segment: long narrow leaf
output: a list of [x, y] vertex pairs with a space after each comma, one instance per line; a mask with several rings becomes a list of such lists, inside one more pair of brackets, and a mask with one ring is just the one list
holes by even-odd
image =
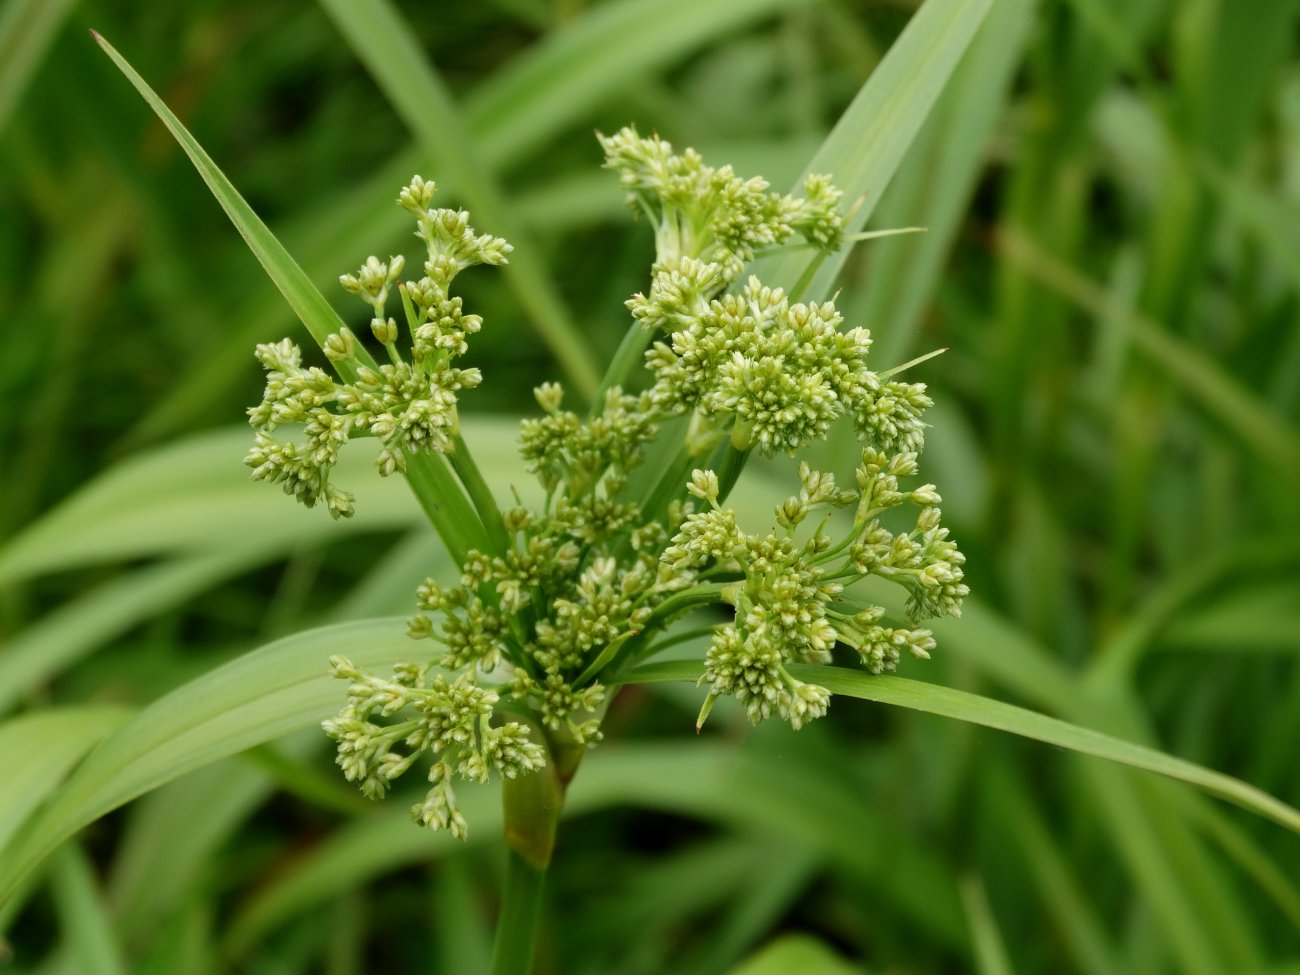
[[[273, 282], [319, 345], [344, 326], [341, 318], [190, 133], [126, 60], [99, 34], [93, 36], [176, 139]], [[408, 460], [407, 478], [424, 510], [459, 563], [471, 547], [490, 552], [482, 526], [443, 457], [419, 453]], [[373, 359], [360, 347], [355, 355], [360, 363], [373, 366]], [[355, 366], [343, 362], [339, 368], [347, 377], [355, 373]]]
[[91, 35], [173, 135], [268, 275], [318, 344], [322, 344], [329, 335], [338, 331], [345, 324], [330, 304], [311, 283], [307, 276], [176, 116], [110, 43], [97, 33]]
[[20, 717], [0, 725], [0, 780], [5, 786], [0, 792], [0, 850], [28, 816], [57, 787], [69, 769], [103, 738], [126, 720], [130, 712], [118, 707], [83, 706], [72, 708], [55, 708]]
[[263, 551], [238, 547], [226, 553], [170, 560], [160, 565], [138, 570], [104, 585], [71, 603], [63, 606], [0, 647], [0, 665], [6, 678], [0, 683], [0, 715], [50, 679], [132, 627], [163, 612], [196, 593], [259, 561]]
[[76, 844], [64, 848], [55, 860], [52, 878], [52, 885], [63, 931], [76, 972], [80, 975], [124, 975], [127, 971], [119, 941], [90, 863], [85, 854]]
[[[849, 200], [865, 197], [849, 230], [859, 229], [866, 221], [988, 11], [991, 0], [928, 0], [911, 21], [833, 129], [826, 141], [805, 169], [805, 173], [831, 173]], [[792, 286], [807, 263], [807, 254], [791, 252], [758, 263], [757, 276], [776, 285]], [[826, 259], [815, 277], [810, 294], [819, 300], [829, 292], [848, 254], [842, 250]]]
[[[1208, 356], [1145, 316], [1137, 316], [1128, 321], [1134, 343], [1147, 357], [1162, 368], [1257, 453], [1259, 459], [1293, 482], [1300, 481], [1300, 433]], [[1073, 268], [1052, 257], [1024, 235], [1008, 232], [1000, 237], [1001, 251], [1031, 274], [1099, 319], [1111, 313], [1112, 300], [1106, 292]]]
[[26, 872], [77, 830], [126, 802], [193, 769], [321, 721], [340, 706], [344, 692], [328, 673], [327, 659], [334, 654], [347, 655], [363, 666], [381, 668], [410, 654], [411, 646], [403, 620], [343, 624], [302, 633], [258, 649], [185, 685], [159, 699], [97, 747], [20, 834], [0, 854], [0, 898], [6, 897]]
[[[825, 686], [832, 693], [947, 717], [1007, 732], [1187, 782], [1250, 810], [1300, 833], [1300, 810], [1242, 781], [1171, 755], [1026, 709], [956, 689], [894, 676], [879, 676], [838, 667], [799, 664], [789, 668], [793, 676]], [[645, 665], [625, 675], [624, 682], [697, 681], [703, 673], [702, 663], [690, 661], [670, 661]]]

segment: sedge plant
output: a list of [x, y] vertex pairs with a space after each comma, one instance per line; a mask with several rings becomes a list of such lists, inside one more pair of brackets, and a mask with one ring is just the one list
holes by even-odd
[[[447, 588], [429, 578], [414, 596], [412, 660], [375, 675], [341, 655], [330, 661], [334, 675], [348, 682], [345, 706], [325, 724], [344, 774], [374, 799], [414, 767], [429, 780], [427, 795], [410, 809], [416, 823], [463, 838], [469, 827], [456, 801], [456, 784], [501, 776], [511, 865], [497, 953], [498, 971], [524, 971], [528, 965], [542, 875], [551, 859], [564, 792], [587, 749], [597, 745], [612, 690], [681, 641], [669, 628], [702, 624], [710, 631], [702, 662], [700, 727], [718, 697], [735, 697], [753, 723], [776, 717], [797, 729], [828, 712], [829, 689], [791, 674], [791, 664], [830, 664], [835, 646], [848, 648], [873, 675], [893, 670], [903, 654], [927, 659], [936, 642], [921, 620], [961, 613], [964, 558], [942, 524], [937, 489], [917, 480], [929, 398], [924, 384], [871, 368], [869, 331], [846, 325], [833, 302], [811, 303], [746, 271], [761, 252], [797, 243], [808, 249], [810, 270], [846, 243], [840, 193], [827, 176], [808, 176], [800, 196], [782, 194], [629, 127], [599, 141], [633, 208], [654, 229], [656, 250], [646, 290], [630, 297], [628, 330], [590, 410], [569, 410], [561, 384], [545, 383], [534, 390], [540, 414], [520, 424], [519, 455], [540, 486], [541, 504], [499, 504], [460, 433], [458, 399], [485, 379], [457, 362], [484, 323], [452, 291], [456, 276], [470, 266], [505, 264], [511, 244], [472, 227], [464, 210], [435, 207], [435, 183], [416, 176], [397, 196], [425, 250], [413, 276], [404, 257], [370, 258], [339, 282], [369, 307], [377, 360], [345, 325], [321, 343], [334, 374], [310, 364], [290, 339], [256, 349], [268, 376], [263, 401], [248, 411], [256, 439], [246, 459], [254, 478], [278, 484], [300, 502], [340, 518], [352, 515], [354, 496], [330, 476], [343, 447], [355, 438], [375, 441], [377, 474], [411, 473], [414, 461], [439, 470], [470, 522], [451, 525], [452, 504], [428, 506], [433, 526], [458, 558], [460, 582]], [[753, 453], [798, 455], [839, 423], [851, 424], [861, 445], [851, 485], [802, 461], [787, 498], [775, 498], [769, 524], [744, 525], [727, 498]], [[854, 586], [872, 575], [906, 592], [906, 618], [887, 621], [884, 607], [862, 600]]]
[[[459, 422], [460, 397], [509, 378], [463, 364], [483, 323], [455, 292], [461, 270], [508, 263], [511, 245], [462, 211], [440, 207], [433, 183], [414, 177], [397, 198], [424, 248], [417, 260], [369, 258], [341, 284], [369, 309], [370, 328], [352, 332], [188, 132], [114, 50], [103, 46], [171, 130], [321, 349], [303, 351], [290, 339], [257, 348], [268, 381], [247, 460], [255, 476], [340, 519], [360, 506], [335, 464], [347, 442], [367, 439], [380, 476], [402, 475], [459, 570], [454, 585], [429, 580], [414, 593], [406, 636], [384, 620], [324, 628], [266, 646], [169, 693], [137, 715], [94, 714], [94, 728], [78, 728], [67, 763], [90, 751], [65, 783], [52, 778], [50, 803], [0, 849], [0, 896], [7, 897], [40, 860], [87, 822], [181, 774], [324, 717], [344, 774], [374, 798], [404, 775], [427, 780], [410, 812], [419, 824], [460, 838], [477, 827], [457, 800], [478, 781], [501, 778], [509, 862], [493, 965], [499, 973], [529, 970], [544, 883], [567, 787], [603, 734], [604, 715], [620, 686], [663, 679], [696, 681], [701, 725], [720, 698], [733, 698], [752, 722], [774, 719], [798, 728], [826, 715], [833, 692], [978, 723], [1192, 782], [1300, 831], [1300, 812], [1246, 784], [1159, 752], [956, 689], [886, 675], [903, 657], [927, 657], [936, 647], [926, 619], [957, 614], [966, 595], [962, 557], [941, 523], [938, 492], [918, 475], [928, 399], [919, 361], [877, 363], [867, 332], [822, 299], [863, 216], [841, 203], [885, 183], [988, 5], [928, 1], [843, 130], [873, 133], [870, 165], [824, 165], [839, 181], [812, 175], [790, 196], [630, 128], [601, 139], [606, 158], [656, 242], [656, 256], [624, 322], [625, 336], [591, 402], [576, 402], [586, 388], [542, 384], [518, 434], [520, 461], [536, 485], [486, 482]], [[732, 492], [756, 454], [800, 459], [760, 518]], [[808, 459], [831, 432], [857, 444], [835, 471]], [[981, 625], [975, 612], [953, 634]], [[892, 585], [903, 599], [876, 598]]]

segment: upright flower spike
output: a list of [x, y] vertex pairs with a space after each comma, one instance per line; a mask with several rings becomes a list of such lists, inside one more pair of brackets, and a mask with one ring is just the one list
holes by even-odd
[[683, 257], [717, 265], [727, 284], [736, 281], [759, 249], [777, 246], [796, 232], [825, 251], [839, 248], [843, 235], [843, 222], [838, 207], [840, 195], [826, 176], [810, 176], [805, 184], [806, 199], [770, 192], [768, 182], [760, 177], [742, 179], [729, 166], [709, 167], [693, 148], [676, 155], [671, 144], [656, 134], [644, 139], [630, 125], [611, 136], [598, 136], [606, 155], [606, 167], [616, 170], [633, 208], [645, 214], [655, 228], [657, 251], [656, 269], [672, 270]]
[[[458, 426], [457, 403], [460, 391], [477, 386], [482, 379], [477, 369], [455, 367], [453, 361], [467, 351], [466, 336], [479, 331], [481, 318], [463, 313], [461, 299], [447, 292], [458, 272], [476, 264], [505, 264], [511, 246], [499, 237], [475, 234], [464, 211], [430, 209], [436, 186], [418, 176], [399, 194], [398, 203], [416, 218], [418, 237], [426, 243], [425, 277], [401, 285], [411, 341], [408, 360], [398, 348], [399, 329], [396, 320], [386, 315], [391, 289], [406, 265], [401, 255], [385, 261], [369, 256], [356, 273], [340, 276], [340, 285], [372, 308], [371, 332], [387, 353], [389, 362], [374, 367], [360, 360], [357, 340], [348, 328], [326, 338], [323, 349], [330, 362], [354, 364], [356, 379], [350, 383], [332, 379], [320, 369], [301, 367], [301, 350], [288, 340], [259, 347], [257, 355], [269, 374], [262, 404], [248, 411], [257, 439], [246, 460], [256, 478], [276, 482], [310, 508], [323, 499], [333, 517], [351, 516], [353, 496], [329, 483], [329, 474], [344, 443], [357, 433], [375, 436], [382, 442], [376, 465], [383, 476], [405, 469], [406, 457], [413, 452], [450, 452]], [[279, 442], [272, 435], [278, 425], [302, 424], [306, 439], [302, 444]]]

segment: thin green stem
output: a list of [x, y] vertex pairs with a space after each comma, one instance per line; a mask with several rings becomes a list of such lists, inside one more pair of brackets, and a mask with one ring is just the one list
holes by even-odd
[[719, 481], [718, 504], [724, 503], [734, 487], [750, 455], [750, 448], [740, 449], [735, 446], [734, 442], [729, 440], [723, 450], [717, 473]]
[[593, 419], [603, 411], [606, 392], [617, 386], [625, 388], [628, 379], [636, 365], [642, 361], [646, 347], [654, 334], [638, 323], [629, 328], [626, 332], [601, 382], [590, 409], [590, 415]]
[[497, 927], [491, 972], [495, 975], [529, 975], [538, 929], [545, 878], [552, 856], [567, 783], [576, 771], [586, 748], [565, 735], [548, 735], [534, 721], [526, 719], [534, 738], [546, 744], [548, 764], [540, 771], [503, 780], [503, 826], [508, 858], [502, 905]]
[[492, 553], [503, 556], [511, 546], [511, 539], [506, 527], [499, 507], [459, 430], [454, 435], [452, 451], [449, 456], [452, 467], [464, 486], [490, 540]]
[[697, 608], [719, 602], [721, 595], [731, 583], [712, 583], [694, 586], [670, 596], [656, 607], [646, 622], [644, 632], [649, 633], [666, 625], [679, 616]]

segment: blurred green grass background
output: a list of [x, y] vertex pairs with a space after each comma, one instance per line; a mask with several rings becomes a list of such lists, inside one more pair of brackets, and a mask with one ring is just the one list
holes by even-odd
[[[653, 241], [628, 215], [591, 133], [632, 123], [787, 188], [917, 7], [905, 0], [525, 0], [394, 7], [450, 97], [438, 115], [386, 88], [349, 3], [213, 0], [151, 8], [107, 0], [4, 0], [0, 23], [0, 710], [18, 716], [69, 703], [141, 705], [242, 650], [320, 622], [407, 612], [415, 579], [447, 567], [394, 484], [375, 492], [371, 513], [343, 529], [244, 479], [234, 425], [260, 392], [252, 344], [299, 333], [291, 314], [171, 139], [89, 39], [100, 30], [157, 88], [329, 297], [337, 274], [406, 246], [395, 190], [418, 170], [518, 248], [512, 277], [466, 274], [465, 301], [486, 320], [470, 354], [487, 378], [463, 406], [488, 470], [510, 471], [511, 416], [532, 409], [531, 386], [560, 374], [579, 392], [628, 327], [622, 300], [644, 286]], [[942, 626], [937, 659], [908, 675], [978, 691], [1167, 749], [1300, 804], [1300, 63], [1295, 0], [998, 0], [873, 215], [871, 228], [922, 225], [928, 233], [865, 243], [846, 264], [840, 308], [874, 333], [877, 368], [947, 346], [922, 369], [938, 401], [924, 467], [943, 492], [975, 594], [965, 619]], [[1166, 783], [936, 719], [837, 702], [831, 718], [795, 735], [720, 712], [713, 735], [692, 735], [693, 694], [643, 689], [620, 698], [603, 745], [580, 775], [554, 876], [539, 972], [724, 972], [772, 942], [776, 950], [746, 972], [1300, 972], [1300, 838]], [[462, 850], [405, 825], [404, 801], [365, 806], [335, 777], [321, 736], [306, 733], [183, 778], [94, 826], [0, 912], [15, 972], [476, 972], [484, 967], [494, 902], [493, 798], [480, 796], [474, 844]], [[831, 443], [822, 461], [845, 466], [852, 444]], [[61, 508], [78, 491], [98, 491], [98, 504]]]

